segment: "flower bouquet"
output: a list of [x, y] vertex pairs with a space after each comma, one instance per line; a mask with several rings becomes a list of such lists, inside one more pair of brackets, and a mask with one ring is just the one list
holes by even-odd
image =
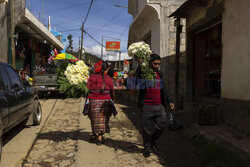
[[73, 64], [66, 62], [65, 62], [58, 67], [60, 68], [57, 68], [57, 72], [59, 76], [57, 82], [60, 88], [60, 91], [65, 93], [67, 96], [76, 98], [80, 97], [85, 96], [88, 94], [87, 81], [89, 77], [89, 67], [84, 63], [85, 62], [81, 60]]
[[143, 42], [137, 42], [132, 44], [131, 44], [128, 49], [128, 54], [129, 56], [134, 58], [141, 63], [142, 78], [147, 79], [155, 79], [156, 77], [155, 72], [150, 68], [149, 63], [150, 59], [150, 55], [152, 52], [149, 45]]

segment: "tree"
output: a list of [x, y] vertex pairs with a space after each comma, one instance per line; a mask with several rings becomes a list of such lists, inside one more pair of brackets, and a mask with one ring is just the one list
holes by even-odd
[[68, 53], [72, 53], [73, 51], [73, 38], [72, 40], [73, 37], [70, 33], [67, 38], [69, 42], [69, 44], [66, 49], [67, 54]]

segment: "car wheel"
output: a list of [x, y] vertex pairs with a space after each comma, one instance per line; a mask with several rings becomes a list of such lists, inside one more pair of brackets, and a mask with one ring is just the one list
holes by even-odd
[[40, 102], [37, 102], [35, 108], [34, 106], [34, 110], [32, 114], [33, 114], [33, 125], [40, 125], [42, 118], [42, 110]]

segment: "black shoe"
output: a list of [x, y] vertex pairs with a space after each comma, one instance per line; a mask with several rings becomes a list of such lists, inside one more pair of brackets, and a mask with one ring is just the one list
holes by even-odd
[[103, 144], [103, 140], [98, 140], [97, 138], [96, 142], [96, 146], [97, 145], [99, 146]]
[[150, 157], [150, 150], [146, 148], [145, 150], [144, 148], [143, 155], [145, 158]]
[[159, 148], [155, 142], [153, 143], [151, 143], [151, 150], [157, 153], [158, 153], [158, 150]]
[[96, 143], [97, 138], [95, 137], [97, 136], [92, 136], [89, 140], [90, 143]]

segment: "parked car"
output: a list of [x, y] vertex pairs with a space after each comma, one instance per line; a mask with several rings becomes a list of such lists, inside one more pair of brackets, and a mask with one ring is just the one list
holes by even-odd
[[42, 119], [42, 111], [38, 96], [36, 91], [30, 87], [29, 82], [25, 80], [23, 82], [13, 68], [9, 65], [5, 63], [0, 63], [0, 158], [2, 153], [2, 135], [17, 125], [21, 123], [26, 123], [28, 120], [34, 124], [32, 125], [39, 125]]

